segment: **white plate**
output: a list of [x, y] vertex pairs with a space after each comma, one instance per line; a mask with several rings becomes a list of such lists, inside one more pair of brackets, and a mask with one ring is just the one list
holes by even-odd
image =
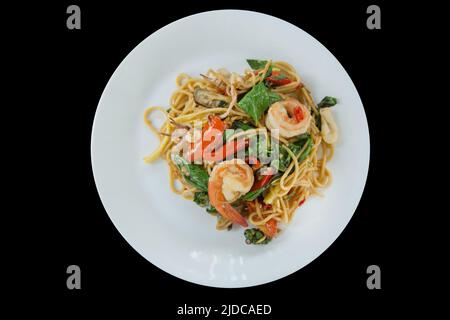
[[[369, 132], [363, 106], [354, 84], [342, 66], [328, 50], [310, 35], [293, 25], [274, 17], [254, 12], [234, 10], [221, 10], [196, 14], [171, 23], [151, 35], [138, 45], [121, 63], [109, 81], [100, 100], [94, 122], [91, 147], [92, 165], [96, 183], [103, 205], [116, 228], [131, 246], [151, 263], [176, 277], [199, 284], [217, 287], [244, 287], [266, 283], [286, 276], [300, 269], [315, 259], [334, 242], [352, 217], [363, 192], [369, 165]], [[143, 124], [143, 111], [150, 105], [168, 106], [170, 96], [175, 88], [175, 77], [182, 72], [196, 76], [210, 68], [224, 68], [241, 73], [247, 67], [245, 58], [282, 60], [293, 64], [318, 101], [326, 95], [338, 97], [340, 102], [333, 110], [340, 129], [340, 139], [336, 147], [335, 157], [329, 165], [334, 177], [333, 185], [323, 191], [324, 198], [312, 197], [298, 211], [294, 220], [279, 237], [266, 246], [253, 246], [244, 244], [243, 229], [235, 227], [231, 232], [216, 232], [215, 219], [194, 203], [183, 199], [170, 191], [167, 166], [162, 160], [152, 165], [145, 164], [141, 159], [157, 146], [157, 140]]]

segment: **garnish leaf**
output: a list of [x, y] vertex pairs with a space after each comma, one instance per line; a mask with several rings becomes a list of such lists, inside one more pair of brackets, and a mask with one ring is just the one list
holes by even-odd
[[[325, 96], [319, 103], [318, 106], [317, 104], [318, 109], [329, 107], [331, 107], [337, 104], [338, 103], [337, 98], [329, 96]], [[321, 127], [321, 116], [319, 111], [315, 116], [315, 118], [316, 124], [320, 131]]]
[[187, 183], [191, 184], [193, 186], [202, 191], [208, 191], [208, 184], [209, 176], [206, 170], [203, 166], [194, 164], [190, 164], [187, 160], [182, 157], [178, 155], [174, 155], [173, 160], [179, 169]]
[[248, 59], [246, 60], [250, 67], [254, 70], [256, 70], [263, 69], [266, 65], [268, 61], [266, 60], [250, 59]]
[[254, 200], [266, 190], [270, 187], [271, 183], [267, 183], [267, 184], [262, 187], [262, 188], [252, 191], [249, 192], [241, 197], [241, 200], [248, 201], [252, 201]]
[[318, 105], [317, 105], [320, 110], [320, 108], [331, 107], [337, 104], [338, 103], [337, 98], [329, 96], [325, 96], [319, 103]]
[[[288, 145], [288, 148], [297, 156], [299, 164], [304, 161], [311, 151], [313, 145], [312, 140], [310, 134], [306, 133], [301, 135], [293, 142]], [[286, 171], [292, 160], [290, 155], [284, 148], [280, 148], [279, 159], [272, 162], [272, 165], [282, 172]], [[304, 147], [306, 143], [307, 145], [301, 155], [298, 154]]]
[[208, 193], [203, 191], [201, 192], [197, 192], [194, 194], [194, 198], [193, 201], [199, 205], [201, 207], [205, 207], [207, 212], [211, 214], [213, 214], [217, 213], [217, 210], [211, 205], [209, 200]]
[[269, 243], [272, 239], [270, 237], [266, 237], [263, 241], [260, 240], [264, 238], [264, 233], [260, 230], [256, 228], [252, 228], [244, 230], [244, 234], [246, 241], [244, 241], [248, 244], [259, 244], [261, 245]]
[[[259, 70], [264, 69], [268, 61], [266, 60], [251, 59], [247, 59], [246, 61], [253, 70]], [[272, 72], [272, 65], [270, 65], [264, 77], [264, 79], [268, 77]]]
[[261, 82], [256, 85], [238, 102], [238, 106], [248, 114], [257, 123], [261, 117], [271, 104], [282, 99], [278, 94], [271, 91]]
[[255, 127], [249, 124], [239, 120], [237, 120], [233, 122], [231, 126], [231, 129], [240, 129], [244, 131], [252, 129], [256, 128]]
[[194, 194], [194, 198], [193, 201], [201, 207], [206, 207], [209, 205], [209, 201], [208, 194], [207, 192], [197, 192]]

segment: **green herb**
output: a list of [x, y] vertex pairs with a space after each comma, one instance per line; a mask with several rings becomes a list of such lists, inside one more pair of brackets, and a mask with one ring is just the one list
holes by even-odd
[[[337, 104], [338, 103], [337, 98], [328, 96], [325, 96], [319, 103], [317, 106], [318, 108], [319, 109], [327, 107], [331, 107]], [[320, 112], [317, 112], [317, 114], [315, 114], [315, 119], [316, 125], [320, 131], [321, 127], [321, 117]]]
[[207, 212], [211, 214], [213, 214], [217, 213], [217, 212], [216, 208], [211, 205], [209, 205], [206, 209]]
[[250, 67], [255, 70], [263, 69], [266, 65], [268, 61], [266, 60], [250, 59], [248, 59], [246, 60]]
[[[286, 79], [287, 78], [289, 78], [284, 74], [280, 74], [276, 76], [270, 75], [270, 78], [267, 77], [264, 82], [267, 87], [270, 88], [274, 86], [274, 82]], [[273, 81], [270, 81], [271, 80]]]
[[178, 155], [174, 155], [173, 158], [174, 163], [177, 165], [187, 183], [191, 184], [193, 186], [202, 191], [208, 191], [208, 184], [209, 176], [206, 170], [203, 166], [194, 164], [190, 164], [187, 160], [182, 157]]
[[201, 207], [206, 207], [209, 205], [209, 201], [208, 194], [207, 192], [197, 192], [194, 194], [194, 198], [193, 201], [199, 205]]
[[234, 135], [236, 132], [236, 130], [241, 130], [245, 131], [250, 129], [254, 129], [254, 127], [244, 122], [237, 120], [238, 121], [234, 121], [230, 127], [230, 129], [226, 129], [224, 132], [223, 136], [223, 140], [224, 144], [228, 141], [230, 137]]
[[251, 191], [241, 197], [242, 200], [247, 201], [252, 201], [254, 200], [266, 190], [270, 187], [271, 183], [269, 182], [261, 188], [253, 191]]
[[327, 107], [331, 107], [337, 104], [338, 102], [336, 98], [334, 97], [326, 96], [319, 102], [318, 106], [319, 110], [321, 108]]
[[271, 79], [276, 80], [282, 80], [287, 78], [288, 77], [284, 74], [280, 74], [276, 76], [272, 76]]
[[255, 127], [249, 124], [239, 120], [237, 120], [233, 122], [231, 126], [231, 129], [236, 129], [234, 130], [240, 129], [244, 131], [252, 129], [256, 128]]
[[[248, 59], [247, 58], [247, 62], [252, 69], [255, 70], [259, 70], [264, 69], [268, 61], [266, 60]], [[268, 77], [272, 72], [272, 64], [268, 69], [264, 77], [264, 79]]]
[[217, 213], [217, 210], [211, 205], [209, 200], [208, 193], [203, 191], [201, 192], [197, 192], [194, 194], [194, 198], [193, 201], [199, 205], [201, 207], [206, 207], [206, 211], [211, 214], [213, 214]]
[[282, 99], [278, 94], [271, 91], [261, 82], [256, 85], [238, 102], [238, 106], [248, 114], [249, 114], [256, 123], [261, 117], [271, 104]]
[[[256, 228], [250, 228], [252, 229], [247, 229], [244, 231], [245, 241], [248, 244], [266, 244], [270, 242], [272, 238], [268, 237], [265, 237], [264, 233], [258, 229]], [[260, 240], [264, 238], [264, 240]]]
[[[311, 151], [313, 143], [311, 138], [309, 134], [307, 133], [301, 135], [293, 142], [288, 145], [288, 147], [297, 157], [299, 164], [308, 156]], [[282, 172], [286, 171], [292, 160], [289, 154], [286, 149], [282, 148], [279, 154], [279, 159], [272, 161], [272, 165], [277, 169]], [[307, 145], [301, 155], [298, 155], [304, 147], [306, 143]]]
[[313, 146], [313, 142], [311, 138], [309, 139], [308, 139], [306, 148], [304, 150], [300, 156], [297, 155], [297, 161], [300, 163], [304, 161], [307, 158], [311, 151]]

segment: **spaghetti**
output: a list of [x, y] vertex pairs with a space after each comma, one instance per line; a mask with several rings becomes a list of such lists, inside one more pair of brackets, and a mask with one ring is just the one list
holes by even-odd
[[[331, 183], [332, 177], [326, 163], [332, 159], [337, 138], [337, 128], [329, 108], [337, 103], [336, 98], [326, 97], [317, 105], [295, 69], [289, 63], [260, 60], [248, 60], [251, 67], [242, 75], [231, 73], [224, 69], [212, 70], [196, 78], [181, 73], [176, 79], [177, 88], [170, 98], [169, 110], [157, 106], [147, 108], [144, 114], [144, 120], [150, 130], [159, 137], [159, 147], [143, 160], [149, 164], [160, 158], [165, 159], [169, 168], [170, 186], [173, 192], [195, 202], [218, 217], [216, 229], [229, 229], [235, 223], [246, 227], [248, 222], [255, 227], [245, 231], [246, 243], [265, 244], [278, 234], [280, 223], [287, 224], [291, 222], [298, 207], [313, 195], [320, 195], [320, 190]], [[157, 129], [150, 119], [154, 112], [162, 112], [167, 120]], [[263, 154], [271, 156], [270, 161], [264, 161], [260, 153], [252, 153], [251, 140], [265, 147]]]

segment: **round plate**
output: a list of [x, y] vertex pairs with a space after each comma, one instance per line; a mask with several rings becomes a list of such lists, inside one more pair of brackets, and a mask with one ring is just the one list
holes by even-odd
[[[219, 10], [192, 15], [169, 24], [146, 38], [123, 60], [110, 79], [102, 95], [97, 109], [92, 133], [91, 152], [93, 172], [100, 197], [110, 218], [120, 233], [135, 250], [157, 267], [179, 278], [199, 284], [217, 287], [244, 287], [262, 284], [284, 277], [300, 269], [315, 259], [331, 245], [343, 230], [354, 213], [363, 192], [369, 165], [369, 136], [367, 122], [361, 100], [350, 77], [332, 54], [314, 38], [294, 25], [268, 15], [248, 11], [232, 10]], [[158, 146], [158, 140], [146, 127], [143, 121], [144, 110], [151, 105], [168, 106], [171, 94], [176, 89], [175, 78], [180, 72], [196, 76], [210, 68], [226, 68], [241, 74], [247, 66], [246, 58], [281, 60], [288, 62], [295, 67], [317, 101], [327, 95], [338, 97], [339, 103], [333, 110], [340, 133], [333, 160], [328, 164], [333, 176], [333, 184], [323, 191], [323, 197], [312, 197], [299, 209], [293, 221], [277, 238], [267, 245], [245, 245], [242, 227], [235, 227], [229, 232], [219, 232], [215, 230], [216, 219], [194, 203], [172, 193], [169, 187], [168, 169], [163, 159], [151, 165], [143, 163], [143, 158]]]

